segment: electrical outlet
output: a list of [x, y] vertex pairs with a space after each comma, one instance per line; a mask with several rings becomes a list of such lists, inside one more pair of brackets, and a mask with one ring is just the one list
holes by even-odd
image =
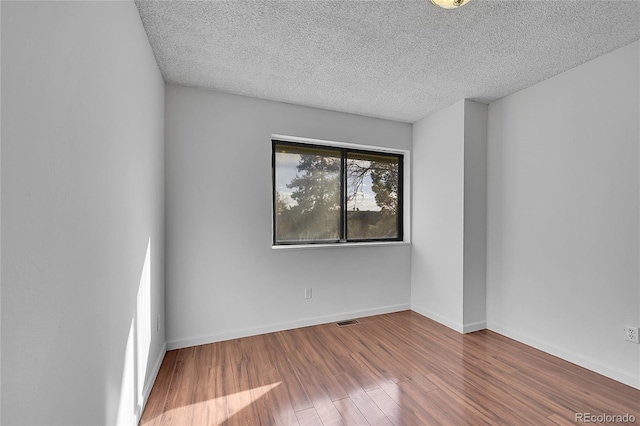
[[629, 326], [624, 328], [624, 334], [625, 340], [636, 344], [640, 343], [639, 338], [639, 328], [637, 327], [631, 327]]
[[312, 298], [312, 288], [305, 288], [304, 293], [304, 297], [305, 299], [309, 299]]

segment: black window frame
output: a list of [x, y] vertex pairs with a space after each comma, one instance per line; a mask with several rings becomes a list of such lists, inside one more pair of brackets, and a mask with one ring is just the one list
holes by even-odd
[[[365, 243], [404, 242], [404, 154], [396, 151], [376, 150], [355, 148], [348, 146], [338, 146], [327, 144], [296, 142], [272, 138], [272, 246], [320, 245], [339, 245]], [[333, 240], [299, 240], [277, 241], [276, 219], [277, 215], [276, 158], [276, 146], [283, 146], [287, 146], [327, 150], [332, 150], [340, 152], [341, 161], [340, 166], [340, 238]], [[396, 158], [398, 162], [397, 219], [397, 236], [392, 238], [347, 238], [347, 194], [346, 163], [348, 154], [359, 154], [381, 156]]]

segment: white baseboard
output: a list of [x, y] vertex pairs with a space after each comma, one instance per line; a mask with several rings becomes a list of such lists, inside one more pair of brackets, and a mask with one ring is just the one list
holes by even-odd
[[563, 349], [502, 326], [493, 323], [489, 323], [487, 328], [492, 331], [505, 336], [567, 361], [622, 383], [640, 390], [640, 377], [636, 377], [614, 366], [605, 364], [574, 352]]
[[463, 325], [457, 322], [450, 319], [434, 313], [424, 308], [412, 304], [411, 309], [416, 312], [441, 324], [446, 326], [460, 333], [464, 333], [464, 329]]
[[474, 323], [461, 324], [427, 310], [418, 306], [412, 305], [411, 309], [416, 312], [422, 315], [448, 327], [462, 334], [465, 334], [481, 330], [486, 329], [486, 322], [484, 321], [472, 322]]
[[471, 333], [476, 331], [483, 330], [487, 328], [486, 323], [486, 321], [480, 321], [476, 322], [470, 323], [465, 323], [463, 326], [463, 332], [464, 334]]
[[410, 309], [410, 304], [399, 304], [357, 311], [350, 311], [337, 314], [308, 318], [300, 320], [279, 323], [263, 326], [238, 330], [234, 330], [202, 336], [196, 336], [182, 339], [178, 339], [167, 342], [167, 350], [170, 350], [211, 343], [274, 332], [298, 328], [351, 319], [402, 311]]
[[151, 373], [147, 378], [146, 376], [143, 391], [143, 398], [141, 408], [137, 414], [136, 423], [138, 425], [140, 421], [150, 395], [152, 389], [160, 369], [163, 360], [167, 350], [166, 342], [162, 347], [157, 356]]

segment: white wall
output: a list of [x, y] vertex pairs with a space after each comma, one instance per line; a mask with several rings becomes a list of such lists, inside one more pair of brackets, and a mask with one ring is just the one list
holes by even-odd
[[2, 13], [2, 224], [2, 355], [2, 406], [3, 424], [135, 424], [134, 410], [143, 392], [143, 382], [151, 382], [164, 347], [164, 330], [155, 332], [155, 315], [164, 317], [163, 270], [163, 159], [164, 85], [133, 2], [1, 2]]
[[412, 236], [411, 307], [416, 311], [461, 332], [463, 327], [464, 225], [464, 99], [451, 106], [431, 114], [413, 125]]
[[486, 328], [486, 266], [487, 176], [487, 130], [488, 106], [474, 101], [465, 100], [464, 105], [464, 224], [463, 309], [463, 316], [464, 332], [475, 331]]
[[494, 103], [489, 107], [487, 319], [489, 328], [636, 387], [640, 387], [640, 346], [623, 341], [623, 326], [640, 324], [639, 263], [639, 98], [639, 41]]
[[[166, 88], [167, 312], [168, 321], [167, 338], [169, 347], [179, 347], [281, 329], [409, 308], [410, 290], [410, 246], [342, 247], [278, 250], [271, 249], [271, 134], [278, 134], [404, 149], [411, 148], [411, 125], [172, 85]], [[313, 287], [313, 298], [303, 298], [305, 287]]]
[[413, 133], [413, 191], [412, 286], [411, 305], [414, 310], [461, 332], [469, 332], [485, 328], [486, 207], [486, 138], [487, 106], [470, 100], [463, 100], [451, 106], [436, 112], [414, 124]]
[[[1, 384], [2, 372], [2, 351], [1, 349], [2, 345], [1, 341], [2, 319], [2, 265], [1, 259], [2, 259], [1, 249], [2, 233], [2, 227], [0, 226], [0, 382]], [[0, 190], [2, 186], [1, 157], [2, 145], [1, 143], [2, 115], [1, 100], [0, 102]], [[0, 82], [2, 78], [1, 66], [2, 50], [1, 46], [2, 18], [2, 8], [0, 4]], [[0, 383], [0, 424], [2, 424], [2, 387]], [[0, 195], [0, 224], [2, 223], [2, 198]], [[0, 101], [2, 98], [2, 86], [0, 83]]]

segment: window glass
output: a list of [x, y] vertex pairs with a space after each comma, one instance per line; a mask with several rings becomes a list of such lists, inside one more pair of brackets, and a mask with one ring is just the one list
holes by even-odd
[[273, 141], [273, 214], [274, 244], [331, 243], [369, 241], [402, 241], [402, 154], [396, 154], [277, 141]]
[[399, 172], [399, 158], [394, 156], [353, 153], [348, 152], [346, 164], [347, 188], [347, 239], [385, 239], [398, 237], [398, 194]]
[[276, 205], [275, 218], [276, 242], [299, 241], [334, 241], [340, 239], [340, 230], [341, 152], [335, 150], [282, 145], [277, 145], [275, 151], [275, 180], [276, 192], [275, 197]]

